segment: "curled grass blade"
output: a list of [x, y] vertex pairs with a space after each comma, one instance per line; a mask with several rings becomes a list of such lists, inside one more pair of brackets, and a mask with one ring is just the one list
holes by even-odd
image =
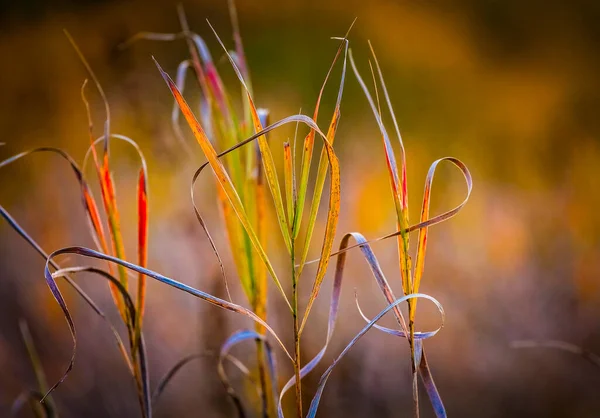
[[[403, 330], [399, 330], [386, 327], [375, 324], [373, 327], [387, 334], [394, 336], [403, 338], [407, 338], [408, 333]], [[430, 338], [439, 332], [439, 327], [437, 330], [426, 332], [415, 332], [415, 340], [421, 339], [425, 339]], [[355, 291], [355, 302], [357, 309], [359, 313], [366, 323], [370, 323], [371, 319], [367, 317], [360, 306], [357, 293]]]
[[[434, 161], [429, 168], [425, 183], [422, 208], [420, 222], [424, 223], [429, 220], [430, 208], [431, 189], [435, 172], [439, 164], [445, 161], [449, 162], [458, 168], [464, 176], [468, 189], [467, 197], [460, 207], [465, 204], [471, 192], [472, 186], [472, 180], [470, 174], [466, 165], [456, 158], [450, 157], [446, 157]], [[424, 269], [424, 263], [426, 251], [428, 230], [428, 226], [419, 229], [418, 244], [416, 256], [416, 262], [414, 272], [414, 278], [412, 290], [418, 293]], [[414, 309], [410, 320], [414, 322]], [[416, 299], [413, 305], [416, 308]]]
[[[229, 351], [235, 346], [245, 341], [252, 340], [263, 343], [265, 348], [265, 353], [271, 381], [275, 381], [276, 376], [275, 371], [275, 358], [273, 355], [271, 347], [264, 335], [252, 330], [241, 330], [232, 334], [222, 345], [219, 353], [218, 366], [218, 372], [222, 383], [235, 406], [239, 417], [245, 416], [243, 405], [240, 398], [235, 391], [228, 378], [224, 368], [224, 360], [230, 356]], [[262, 400], [263, 407], [267, 407], [266, 398], [266, 394], [262, 392], [262, 384], [252, 379], [254, 386]], [[251, 377], [247, 369], [241, 362], [235, 365], [239, 369], [250, 378]], [[262, 415], [267, 415], [268, 411], [264, 410]], [[277, 393], [273, 393], [274, 398]]]
[[422, 298], [427, 299], [434, 303], [442, 316], [442, 327], [443, 325], [444, 311], [442, 305], [434, 298], [425, 294], [409, 294], [398, 299], [384, 309], [369, 322], [350, 342], [322, 375], [318, 385], [317, 390], [311, 402], [310, 408], [306, 418], [314, 418], [316, 415], [323, 391], [328, 380], [334, 368], [355, 344], [361, 338], [388, 312], [407, 300], [414, 298]]
[[[332, 338], [337, 318], [340, 294], [345, 267], [347, 254], [346, 252], [339, 252], [336, 265], [332, 294], [330, 302], [330, 310], [328, 320], [328, 327], [326, 340], [322, 348], [317, 355], [306, 364], [300, 371], [300, 378], [304, 377], [317, 366], [322, 359]], [[362, 254], [370, 269], [373, 276], [377, 282], [386, 298], [387, 301], [394, 302], [395, 297], [386, 279], [375, 255], [363, 236], [358, 233], [348, 233], [342, 238], [339, 248], [343, 249], [348, 246], [350, 239], [356, 240], [361, 246]], [[295, 385], [295, 375], [284, 386], [280, 394], [278, 409], [279, 418], [283, 418], [282, 401], [283, 397], [288, 390]], [[399, 308], [395, 305], [394, 313], [399, 324], [406, 330], [404, 318]]]
[[[473, 183], [471, 174], [467, 167], [459, 160], [453, 157], [446, 157], [443, 159], [453, 162], [458, 167], [459, 167], [464, 177], [467, 187], [467, 192], [463, 201], [457, 206], [450, 210], [435, 216], [427, 220], [410, 226], [403, 230], [396, 231], [386, 235], [373, 239], [367, 241], [366, 243], [371, 244], [395, 237], [435, 225], [443, 222], [455, 216], [465, 205], [468, 201], [472, 191]], [[356, 243], [329, 255], [332, 257], [364, 245]], [[306, 262], [305, 264], [313, 264], [319, 262], [321, 259], [315, 259]]]
[[[133, 367], [125, 346], [120, 336], [117, 331], [108, 319], [106, 315], [87, 294], [83, 289], [68, 276], [63, 276], [67, 282], [83, 299], [92, 309], [95, 313], [101, 317], [109, 326], [119, 349], [130, 371], [133, 376]], [[49, 256], [39, 245], [16, 221], [0, 204], [0, 214], [17, 233], [42, 257], [47, 260]], [[56, 271], [62, 268], [57, 263], [52, 260], [50, 264]]]
[[231, 205], [247, 233], [254, 247], [275, 283], [278, 289], [291, 310], [291, 306], [288, 299], [267, 255], [258, 238], [254, 229], [249, 220], [241, 200], [228, 174], [223, 165], [219, 160], [216, 152], [207, 137], [202, 127], [198, 122], [185, 100], [167, 73], [163, 71], [159, 64], [155, 61], [156, 65], [179, 105], [187, 121], [203, 151]]
[[[50, 274], [47, 268], [45, 270], [45, 276], [48, 284], [48, 276], [54, 281], [58, 278], [72, 274], [89, 272], [99, 276], [115, 284], [124, 301], [128, 313], [128, 317], [133, 319], [132, 327], [136, 328], [135, 317], [136, 319], [136, 308], [133, 301], [118, 279], [108, 272], [95, 267], [83, 266], [69, 267], [60, 269]], [[134, 379], [140, 396], [142, 412], [144, 417], [150, 418], [152, 414], [148, 372], [144, 340], [142, 334], [140, 333], [139, 341], [136, 345], [136, 354], [139, 360], [139, 364], [132, 364], [131, 367], [136, 378], [136, 373], [135, 368], [139, 366], [139, 371], [140, 379]], [[67, 376], [68, 371], [64, 376], [62, 380], [49, 390], [48, 394], [59, 385]], [[75, 355], [75, 345], [74, 345], [71, 369]], [[75, 334], [73, 329], [72, 335], [75, 340]], [[66, 307], [61, 306], [64, 312]], [[56, 294], [52, 292], [56, 300]], [[56, 290], [58, 288], [55, 282]], [[46, 266], [48, 266], [48, 260]]]
[[[331, 145], [327, 140], [325, 136], [312, 119], [304, 115], [293, 115], [280, 120], [267, 127], [263, 130], [240, 142], [234, 146], [216, 155], [218, 159], [230, 153], [255, 140], [260, 136], [265, 134], [287, 123], [300, 122], [305, 124], [316, 131], [320, 135], [324, 142], [327, 151], [327, 155], [330, 160], [330, 173], [332, 180], [330, 186], [330, 196], [328, 218], [326, 229], [329, 235], [334, 236], [339, 215], [340, 193], [340, 186], [339, 163]], [[209, 160], [197, 169], [192, 179], [191, 190], [192, 203], [197, 217], [202, 219], [194, 199], [194, 186], [199, 176], [207, 166], [212, 165]], [[327, 244], [330, 252], [330, 245], [332, 245], [332, 240], [324, 242], [324, 248]], [[208, 232], [204, 221], [200, 221], [201, 226]]]
[[77, 246], [73, 247], [66, 247], [55, 251], [49, 255], [45, 269], [45, 276], [50, 287], [57, 302], [62, 303], [61, 308], [69, 313], [67, 318], [71, 318], [70, 314], [62, 296], [49, 270], [49, 266], [55, 257], [64, 254], [71, 254], [106, 261], [120, 265], [129, 270], [146, 275], [146, 276], [192, 295], [211, 304], [227, 310], [241, 314], [264, 326], [267, 330], [275, 339], [286, 355], [291, 360], [291, 356], [278, 336], [270, 326], [253, 312], [246, 308], [219, 298], [167, 277], [156, 272], [117, 258], [85, 247]]

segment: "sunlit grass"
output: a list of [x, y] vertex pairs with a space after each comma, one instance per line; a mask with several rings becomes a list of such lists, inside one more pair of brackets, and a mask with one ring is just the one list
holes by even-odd
[[[255, 322], [255, 329], [237, 331], [225, 341], [216, 357], [220, 377], [240, 416], [244, 416], [246, 407], [229, 382], [222, 364], [226, 359], [251, 380], [261, 400], [259, 414], [284, 417], [283, 399], [288, 390], [295, 388], [295, 416], [315, 417], [328, 378], [337, 364], [362, 336], [372, 328], [407, 339], [411, 353], [414, 416], [419, 416], [418, 378], [420, 374], [437, 417], [447, 416], [432, 376], [422, 341], [434, 336], [441, 328], [431, 332], [420, 332], [415, 329], [417, 298], [431, 300], [444, 317], [442, 305], [433, 297], [419, 292], [424, 266], [428, 228], [454, 216], [468, 200], [472, 187], [471, 175], [463, 162], [450, 156], [433, 162], [426, 178], [422, 209], [419, 224], [410, 226], [404, 145], [379, 64], [372, 49], [375, 101], [359, 73], [349, 48], [349, 29], [344, 37], [334, 39], [339, 45], [318, 97], [312, 118], [302, 114], [293, 115], [269, 124], [268, 111], [259, 108], [254, 99], [234, 6], [230, 2], [235, 50], [229, 51], [211, 26], [241, 85], [242, 112], [237, 111], [235, 96], [223, 82], [204, 39], [190, 30], [183, 9], [179, 9], [181, 33], [140, 33], [125, 43], [123, 47], [130, 47], [138, 40], [186, 41], [190, 56], [179, 65], [175, 81], [155, 62], [175, 101], [172, 114], [173, 132], [185, 149], [191, 148], [180, 125], [181, 113], [207, 161], [194, 173], [190, 190], [195, 214], [212, 246], [227, 290], [227, 299], [206, 293], [147, 268], [149, 211], [148, 171], [143, 154], [133, 139], [112, 132], [110, 109], [100, 83], [74, 41], [66, 34], [104, 101], [106, 116], [101, 137], [96, 139], [83, 84], [81, 95], [88, 114], [90, 147], [81, 169], [69, 155], [58, 149], [44, 148], [27, 151], [0, 162], [0, 168], [35, 152], [51, 152], [59, 155], [70, 164], [80, 185], [82, 201], [96, 250], [74, 245], [47, 254], [2, 206], [0, 212], [10, 225], [46, 259], [45, 278], [68, 323], [73, 339], [72, 358], [63, 376], [48, 390], [40, 387], [48, 395], [66, 378], [73, 366], [77, 343], [76, 331], [71, 314], [57, 284], [57, 278], [65, 278], [101, 317], [107, 318], [89, 296], [72, 281], [72, 276], [87, 272], [108, 281], [113, 298], [127, 331], [127, 347], [111, 324], [119, 349], [136, 384], [141, 413], [145, 417], [152, 417], [152, 407], [166, 386], [181, 368], [201, 355], [191, 354], [175, 364], [154, 391], [150, 390], [143, 332], [147, 276], [221, 308], [244, 315]], [[340, 120], [348, 57], [354, 73], [368, 100], [379, 127], [394, 200], [398, 230], [369, 242], [360, 232], [343, 235], [337, 252], [333, 251], [341, 207], [339, 161], [333, 146]], [[303, 409], [302, 378], [318, 367], [332, 339], [336, 323], [348, 250], [359, 248], [388, 305], [371, 320], [359, 310], [367, 324], [349, 343], [322, 375], [307, 413]], [[141, 159], [137, 189], [121, 196], [137, 202], [137, 257], [134, 264], [125, 254], [117, 197], [110, 165], [110, 143], [114, 140], [125, 141], [136, 149]], [[209, 232], [209, 227], [194, 202], [194, 184], [204, 169], [210, 167], [218, 186], [215, 200], [222, 211], [224, 224], [240, 287], [250, 308], [233, 301], [225, 268], [219, 251]], [[326, 339], [318, 354], [305, 364], [301, 362], [302, 338], [309, 317], [324, 282], [332, 256], [337, 256]], [[445, 160], [460, 169], [468, 186], [464, 203], [447, 212], [431, 218], [429, 212], [431, 188], [436, 167]], [[397, 298], [370, 245], [374, 242], [396, 237], [399, 257], [399, 275], [403, 296]], [[294, 336], [294, 347], [289, 349], [269, 324], [267, 309], [267, 288], [269, 279], [289, 311], [289, 324]], [[339, 60], [341, 67], [335, 107], [325, 132], [317, 124], [322, 96]], [[269, 133], [287, 124], [304, 124], [310, 130], [302, 143], [301, 162], [296, 161], [296, 141], [279, 143], [267, 139]], [[289, 262], [287, 272], [276, 271], [273, 255], [267, 252], [267, 227], [275, 224]], [[308, 256], [328, 176], [326, 220], [319, 259], [309, 261]], [[182, 94], [187, 71], [193, 71], [201, 95], [200, 118], [196, 117]], [[232, 347], [246, 341], [256, 341], [257, 380], [251, 368], [228, 353]], [[293, 366], [294, 373], [280, 389], [271, 343], [276, 343]], [[54, 258], [67, 254], [107, 261], [107, 270], [84, 265], [62, 268]], [[382, 119], [379, 87], [392, 120], [401, 152], [400, 163], [396, 160], [394, 148]], [[89, 159], [94, 163], [102, 197], [102, 214], [83, 174]], [[401, 330], [385, 328], [376, 324], [391, 309]], [[322, 140], [323, 146], [316, 168], [316, 178], [310, 178], [316, 139]], [[299, 304], [299, 286], [307, 281], [312, 290], [305, 306]], [[413, 265], [409, 251], [410, 233], [418, 230], [416, 261]], [[306, 264], [318, 264], [313, 278], [302, 277]], [[277, 168], [277, 155], [283, 159], [283, 186]], [[408, 308], [408, 323], [398, 306], [406, 301]], [[130, 279], [138, 280], [135, 293], [130, 287]], [[308, 191], [313, 189], [312, 199], [307, 209]], [[286, 280], [291, 286], [291, 295], [286, 292]], [[108, 227], [107, 237], [103, 219]]]

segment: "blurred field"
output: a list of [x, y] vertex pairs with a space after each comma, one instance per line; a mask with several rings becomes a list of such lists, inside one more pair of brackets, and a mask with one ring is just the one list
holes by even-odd
[[[271, 109], [273, 121], [298, 112], [312, 113], [319, 88], [338, 45], [330, 36], [343, 36], [354, 17], [359, 17], [349, 40], [363, 77], [369, 74], [367, 39], [374, 43], [407, 147], [411, 214], [417, 220], [426, 170], [434, 159], [452, 154], [468, 164], [475, 181], [474, 194], [464, 210], [453, 220], [431, 229], [422, 291], [439, 299], [448, 314], [445, 329], [427, 343], [432, 371], [451, 417], [596, 417], [600, 408], [600, 371], [578, 356], [551, 350], [513, 350], [509, 343], [523, 339], [561, 339], [600, 353], [600, 78], [600, 6], [594, 2], [491, 1], [419, 2], [381, 0], [238, 2], [238, 12], [258, 106]], [[169, 128], [172, 99], [149, 56], [153, 55], [171, 75], [186, 54], [185, 43], [140, 43], [123, 52], [116, 46], [138, 31], [174, 32], [179, 28], [174, 3], [131, 1], [44, 2], [29, 0], [0, 6], [0, 95], [1, 159], [37, 145], [61, 146], [81, 161], [88, 145], [86, 117], [79, 90], [86, 75], [61, 31], [66, 27], [78, 42], [106, 89], [113, 113], [113, 130], [137, 139], [147, 157], [150, 175], [150, 268], [217, 295], [225, 295], [212, 251], [195, 219], [189, 199], [189, 182], [202, 157], [184, 153]], [[13, 398], [36, 383], [18, 329], [19, 317], [28, 321], [50, 381], [58, 378], [67, 364], [71, 342], [65, 322], [43, 279], [43, 261], [2, 221], [0, 225], [0, 415], [8, 416]], [[396, 229], [380, 134], [353, 73], [348, 74], [336, 147], [342, 166], [342, 212], [338, 234], [356, 230], [373, 239]], [[92, 246], [75, 182], [65, 164], [48, 156], [33, 156], [0, 172], [0, 201], [48, 251], [71, 245]], [[411, 401], [408, 344], [373, 331], [353, 349], [329, 380], [319, 417], [409, 416]], [[78, 330], [80, 344], [74, 371], [53, 396], [63, 417], [130, 417], [138, 414], [135, 390], [107, 327], [69, 290], [65, 290]], [[149, 283], [146, 328], [152, 383], [183, 355], [217, 348], [230, 332], [251, 324], [235, 314], [225, 313], [157, 283]], [[154, 412], [159, 417], [216, 416], [232, 416], [232, 408], [217, 378], [215, 363], [208, 358], [192, 365], [175, 380]], [[352, 256], [343, 292], [341, 319], [324, 365], [306, 379], [305, 390], [308, 402], [325, 367], [363, 325], [354, 305], [351, 289], [356, 288], [365, 311], [372, 317], [385, 303], [364, 261]], [[115, 142], [112, 155], [128, 253], [135, 253], [135, 201], [124, 199], [137, 182], [137, 161], [129, 149]], [[225, 41], [231, 44], [226, 1], [184, 2], [192, 28], [206, 38], [216, 59], [220, 51], [205, 21], [207, 17]], [[213, 180], [206, 174], [196, 195], [232, 276], [234, 272], [218, 213]], [[442, 166], [434, 182], [432, 212], [438, 213], [460, 203], [465, 189], [458, 172]], [[304, 352], [309, 359], [323, 343], [331, 279], [329, 274], [306, 336]], [[373, 245], [390, 281], [400, 293], [395, 243], [389, 240]], [[269, 321], [292, 342], [287, 316], [277, 314], [285, 305], [271, 292]], [[81, 278], [82, 284], [117, 321], [105, 283]], [[435, 327], [439, 318], [433, 307], [422, 302], [417, 316], [420, 329]], [[98, 95], [90, 94], [98, 133], [104, 116]], [[326, 91], [325, 116], [335, 104], [335, 87]], [[294, 134], [291, 127], [270, 136], [275, 144]], [[224, 58], [220, 63], [230, 85], [237, 83]], [[281, 244], [273, 239], [268, 252], [278, 254]], [[434, 416], [424, 398], [422, 416]], [[243, 301], [241, 289], [234, 286], [234, 298]], [[253, 353], [238, 352], [242, 358], [253, 359]], [[192, 86], [185, 97], [196, 98]]]

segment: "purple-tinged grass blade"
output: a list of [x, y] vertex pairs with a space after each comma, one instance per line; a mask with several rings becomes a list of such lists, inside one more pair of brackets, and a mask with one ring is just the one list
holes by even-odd
[[64, 304], [60, 307], [68, 311], [61, 294], [49, 270], [49, 267], [55, 257], [65, 254], [72, 254], [106, 261], [120, 265], [135, 272], [143, 274], [155, 280], [190, 294], [215, 306], [237, 313], [241, 314], [264, 326], [273, 337], [289, 359], [292, 360], [292, 357], [279, 337], [271, 327], [263, 320], [250, 310], [246, 308], [224, 300], [172, 279], [156, 272], [106, 254], [84, 247], [78, 246], [66, 247], [55, 251], [49, 255], [45, 269], [45, 275], [50, 287], [56, 291], [52, 293], [57, 301], [62, 300]]
[[425, 294], [409, 294], [398, 299], [384, 309], [369, 322], [350, 342], [322, 375], [315, 394], [312, 400], [307, 416], [307, 418], [315, 418], [324, 388], [334, 368], [356, 343], [361, 338], [387, 313], [402, 303], [414, 298], [423, 298], [431, 301], [436, 305], [443, 318], [444, 314], [442, 305], [434, 298]]
[[[130, 371], [133, 376], [133, 367], [125, 346], [118, 332], [110, 322], [105, 313], [101, 310], [84, 290], [68, 276], [63, 276], [67, 282], [84, 300], [92, 309], [97, 314], [108, 324], [115, 338], [118, 347]], [[16, 221], [0, 204], [0, 214], [17, 233], [45, 260], [47, 260], [49, 256], [39, 245]], [[62, 268], [53, 260], [49, 263], [56, 271]]]
[[[234, 146], [216, 155], [217, 158], [221, 158], [226, 155], [242, 147], [273, 130], [289, 123], [300, 122], [315, 130], [321, 137], [326, 144], [328, 144], [325, 134], [319, 128], [313, 120], [307, 116], [303, 115], [293, 115], [280, 120], [268, 126], [261, 131], [240, 142]], [[198, 220], [206, 235], [210, 238], [210, 234], [202, 216], [195, 202], [194, 186], [198, 178], [205, 168], [210, 165], [210, 162], [206, 162], [199, 167], [193, 175], [190, 190], [191, 198], [195, 213]], [[339, 179], [339, 166], [337, 163], [337, 158], [329, 144], [330, 153], [326, 154], [336, 162], [335, 167], [338, 167], [337, 171], [330, 168], [330, 172], [338, 174], [334, 175]], [[339, 183], [336, 188], [339, 195]], [[218, 258], [218, 252], [215, 252]]]
[[[265, 354], [269, 371], [270, 379], [272, 382], [276, 382], [275, 359], [273, 355], [272, 350], [265, 337], [265, 336], [255, 331], [246, 329], [238, 331], [231, 335], [222, 345], [219, 353], [218, 366], [218, 372], [222, 383], [227, 393], [230, 397], [235, 406], [240, 418], [245, 417], [245, 412], [241, 400], [230, 383], [224, 368], [224, 360], [228, 358], [230, 350], [236, 345], [245, 341], [259, 341], [263, 343], [265, 348]], [[262, 399], [263, 406], [266, 406], [265, 398], [266, 394], [262, 393], [260, 382], [254, 382], [254, 385], [259, 395]], [[272, 396], [276, 398], [276, 392], [273, 384], [273, 392]], [[241, 369], [240, 365], [236, 366]], [[267, 411], [262, 412], [267, 414]]]
[[[125, 288], [119, 280], [109, 273], [101, 269], [93, 267], [73, 267], [60, 269], [51, 274], [48, 267], [54, 252], [48, 257], [44, 273], [48, 285], [53, 295], [59, 304], [69, 325], [74, 343], [73, 348], [71, 361], [66, 371], [59, 381], [53, 387], [52, 386], [44, 397], [45, 398], [63, 382], [72, 369], [74, 362], [76, 351], [76, 335], [74, 325], [68, 309], [55, 280], [61, 277], [66, 277], [71, 274], [89, 272], [104, 278], [113, 284], [120, 294], [123, 299], [125, 307], [132, 322], [132, 326], [136, 328], [136, 308], [133, 301]], [[141, 382], [135, 381], [142, 386], [137, 388], [141, 392], [143, 401], [142, 410], [145, 417], [152, 418], [152, 412], [150, 398], [149, 379], [147, 365], [147, 361], [143, 336], [140, 332], [140, 337], [136, 349], [139, 356]]]

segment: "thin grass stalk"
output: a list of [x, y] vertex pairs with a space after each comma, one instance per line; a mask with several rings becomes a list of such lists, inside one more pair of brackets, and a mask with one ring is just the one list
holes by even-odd
[[[263, 336], [263, 339], [256, 339], [257, 366], [262, 393], [261, 398], [264, 418], [269, 418], [275, 407], [275, 401], [272, 390], [274, 382], [271, 381], [266, 362], [265, 342], [266, 334], [266, 329], [258, 324], [255, 327], [257, 333]], [[264, 181], [264, 175], [261, 169], [262, 163], [262, 159], [259, 147], [256, 145], [248, 147], [255, 155], [253, 159], [254, 165], [253, 173], [256, 178], [255, 188], [256, 198], [256, 227], [259, 240], [263, 246], [266, 246], [266, 193]], [[255, 265], [255, 295], [253, 303], [253, 311], [266, 322], [267, 316], [266, 304], [267, 302], [267, 272], [264, 264], [259, 261]], [[266, 126], [268, 125], [268, 112], [260, 110], [259, 115], [264, 120], [260, 121]], [[258, 256], [254, 251], [253, 256]]]
[[301, 368], [300, 345], [299, 311], [298, 308], [298, 277], [296, 276], [295, 255], [294, 251], [295, 249], [295, 240], [291, 239], [291, 253], [292, 293], [294, 333], [294, 366], [296, 394], [296, 402], [297, 418], [302, 418], [302, 398], [301, 379], [300, 372]]
[[[102, 164], [100, 165], [94, 149], [94, 159], [99, 180], [105, 212], [108, 222], [112, 246], [112, 252], [118, 259], [126, 260], [124, 245], [120, 227], [120, 218], [117, 204], [116, 193], [109, 163], [110, 111], [108, 101], [100, 83], [88, 62], [69, 32], [65, 30], [65, 35], [72, 46], [81, 62], [92, 79], [102, 98], [105, 108], [106, 118], [104, 126], [104, 146]], [[122, 313], [127, 330], [137, 392], [141, 410], [144, 417], [148, 416], [144, 398], [144, 386], [140, 360], [138, 356], [137, 332], [135, 324], [137, 315], [132, 316], [128, 310], [124, 309]], [[123, 266], [118, 266], [119, 280], [124, 289], [128, 292], [128, 276], [126, 270]], [[88, 104], [82, 89], [82, 94], [87, 111], [89, 130], [92, 131], [92, 122]], [[121, 308], [120, 302], [124, 301], [122, 296], [118, 298], [117, 307]], [[90, 136], [92, 149], [95, 143]]]

